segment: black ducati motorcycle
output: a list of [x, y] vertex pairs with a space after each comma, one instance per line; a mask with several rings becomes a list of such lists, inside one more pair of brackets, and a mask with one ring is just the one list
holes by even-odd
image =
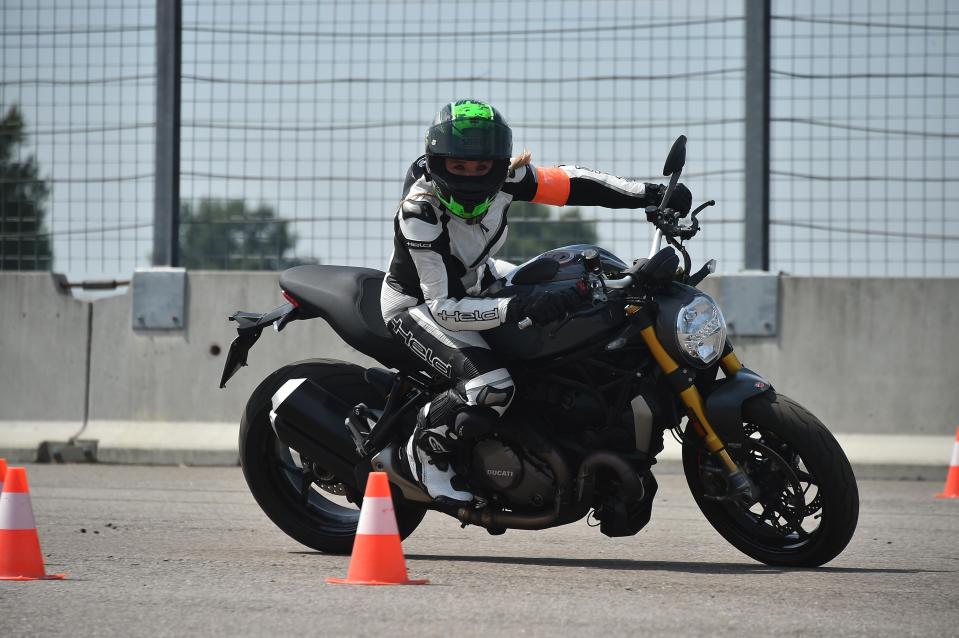
[[[483, 293], [501, 297], [577, 286], [585, 306], [548, 326], [533, 328], [527, 320], [483, 333], [512, 376], [517, 390], [510, 409], [497, 424], [460, 419], [455, 426], [459, 441], [454, 467], [477, 499], [447, 515], [497, 534], [510, 529], [542, 529], [590, 518], [607, 537], [634, 535], [648, 523], [658, 485], [651, 471], [667, 430], [681, 442], [683, 469], [694, 499], [715, 530], [748, 556], [770, 565], [805, 567], [822, 565], [837, 556], [850, 541], [858, 521], [859, 493], [850, 464], [834, 437], [812, 413], [774, 389], [767, 380], [742, 365], [728, 340], [723, 314], [713, 299], [695, 288], [716, 267], [713, 260], [693, 274], [685, 244], [701, 230], [697, 216], [714, 201], [706, 202], [686, 216], [663, 206], [646, 208], [646, 217], [657, 228], [648, 257], [628, 264], [602, 248], [582, 244], [554, 249], [520, 266]], [[281, 330], [293, 320], [324, 319], [346, 343], [384, 365], [367, 369], [338, 360], [312, 359], [289, 364], [267, 376], [250, 397], [241, 420], [239, 441], [242, 470], [256, 501], [277, 526], [299, 542], [322, 552], [347, 553], [351, 550], [368, 473], [382, 470], [390, 479], [401, 537], [411, 535], [433, 503], [411, 475], [405, 451], [419, 407], [450, 388], [452, 382], [429, 363], [429, 353], [415, 352], [391, 337], [380, 315], [379, 298], [384, 272], [364, 268], [310, 265], [283, 271], [279, 281], [286, 303], [266, 313], [236, 312], [230, 319], [239, 324], [221, 378], [221, 388], [247, 361], [248, 353], [266, 326]], [[685, 136], [679, 137], [670, 151], [662, 174], [670, 176], [665, 202], [674, 189], [685, 162]]]

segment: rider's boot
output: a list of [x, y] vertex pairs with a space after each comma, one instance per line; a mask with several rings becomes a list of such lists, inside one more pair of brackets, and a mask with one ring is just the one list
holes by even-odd
[[456, 442], [448, 424], [452, 419], [454, 411], [441, 399], [425, 407], [418, 413], [416, 426], [407, 446], [407, 456], [413, 474], [442, 510], [453, 512], [460, 507], [469, 505], [473, 498], [465, 481], [453, 471], [452, 463]]

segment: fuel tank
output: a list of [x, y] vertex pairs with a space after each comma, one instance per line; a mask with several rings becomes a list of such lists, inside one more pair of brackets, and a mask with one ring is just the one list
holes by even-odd
[[[606, 338], [624, 322], [623, 310], [619, 307], [611, 307], [593, 315], [573, 319], [564, 324], [558, 322], [542, 327], [534, 326], [522, 331], [511, 323], [482, 333], [497, 355], [506, 359], [529, 360], [559, 355], [591, 342]], [[512, 289], [521, 294], [533, 294], [546, 291], [567, 288], [584, 275], [583, 251], [592, 248], [598, 251], [604, 273], [609, 274], [619, 273], [628, 268], [627, 264], [610, 252], [597, 246], [586, 244], [580, 244], [550, 250], [519, 266], [507, 275], [502, 282], [508, 289]], [[520, 285], [513, 285], [513, 276], [523, 270], [524, 266], [542, 258], [551, 258], [560, 264], [554, 276], [546, 280]]]

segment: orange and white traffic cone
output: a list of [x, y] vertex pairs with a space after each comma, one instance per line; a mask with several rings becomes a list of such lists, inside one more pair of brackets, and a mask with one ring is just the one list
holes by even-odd
[[0, 493], [2, 493], [4, 481], [7, 470], [7, 464], [5, 458], [0, 458]]
[[38, 537], [35, 525], [25, 469], [21, 467], [11, 467], [7, 469], [3, 491], [0, 495], [0, 580], [14, 580], [21, 581], [32, 580], [63, 579], [65, 574], [46, 574]]
[[408, 578], [387, 475], [383, 472], [371, 472], [369, 476], [362, 505], [348, 573], [346, 579], [326, 578], [327, 583], [366, 585], [416, 585], [427, 584], [429, 580], [412, 580]]
[[956, 440], [954, 445], [947, 477], [943, 493], [937, 494], [936, 498], [959, 498], [959, 427], [957, 428]]

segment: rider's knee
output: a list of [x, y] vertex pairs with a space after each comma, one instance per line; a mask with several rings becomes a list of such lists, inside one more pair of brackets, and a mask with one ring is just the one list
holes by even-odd
[[510, 381], [508, 386], [504, 387], [484, 386], [477, 395], [476, 400], [476, 405], [487, 407], [492, 409], [501, 415], [506, 411], [512, 401], [515, 392], [515, 388]]
[[501, 416], [509, 406], [515, 393], [515, 388], [511, 377], [505, 368], [500, 368], [471, 379], [466, 384], [466, 393], [470, 404], [486, 407], [491, 409]]

